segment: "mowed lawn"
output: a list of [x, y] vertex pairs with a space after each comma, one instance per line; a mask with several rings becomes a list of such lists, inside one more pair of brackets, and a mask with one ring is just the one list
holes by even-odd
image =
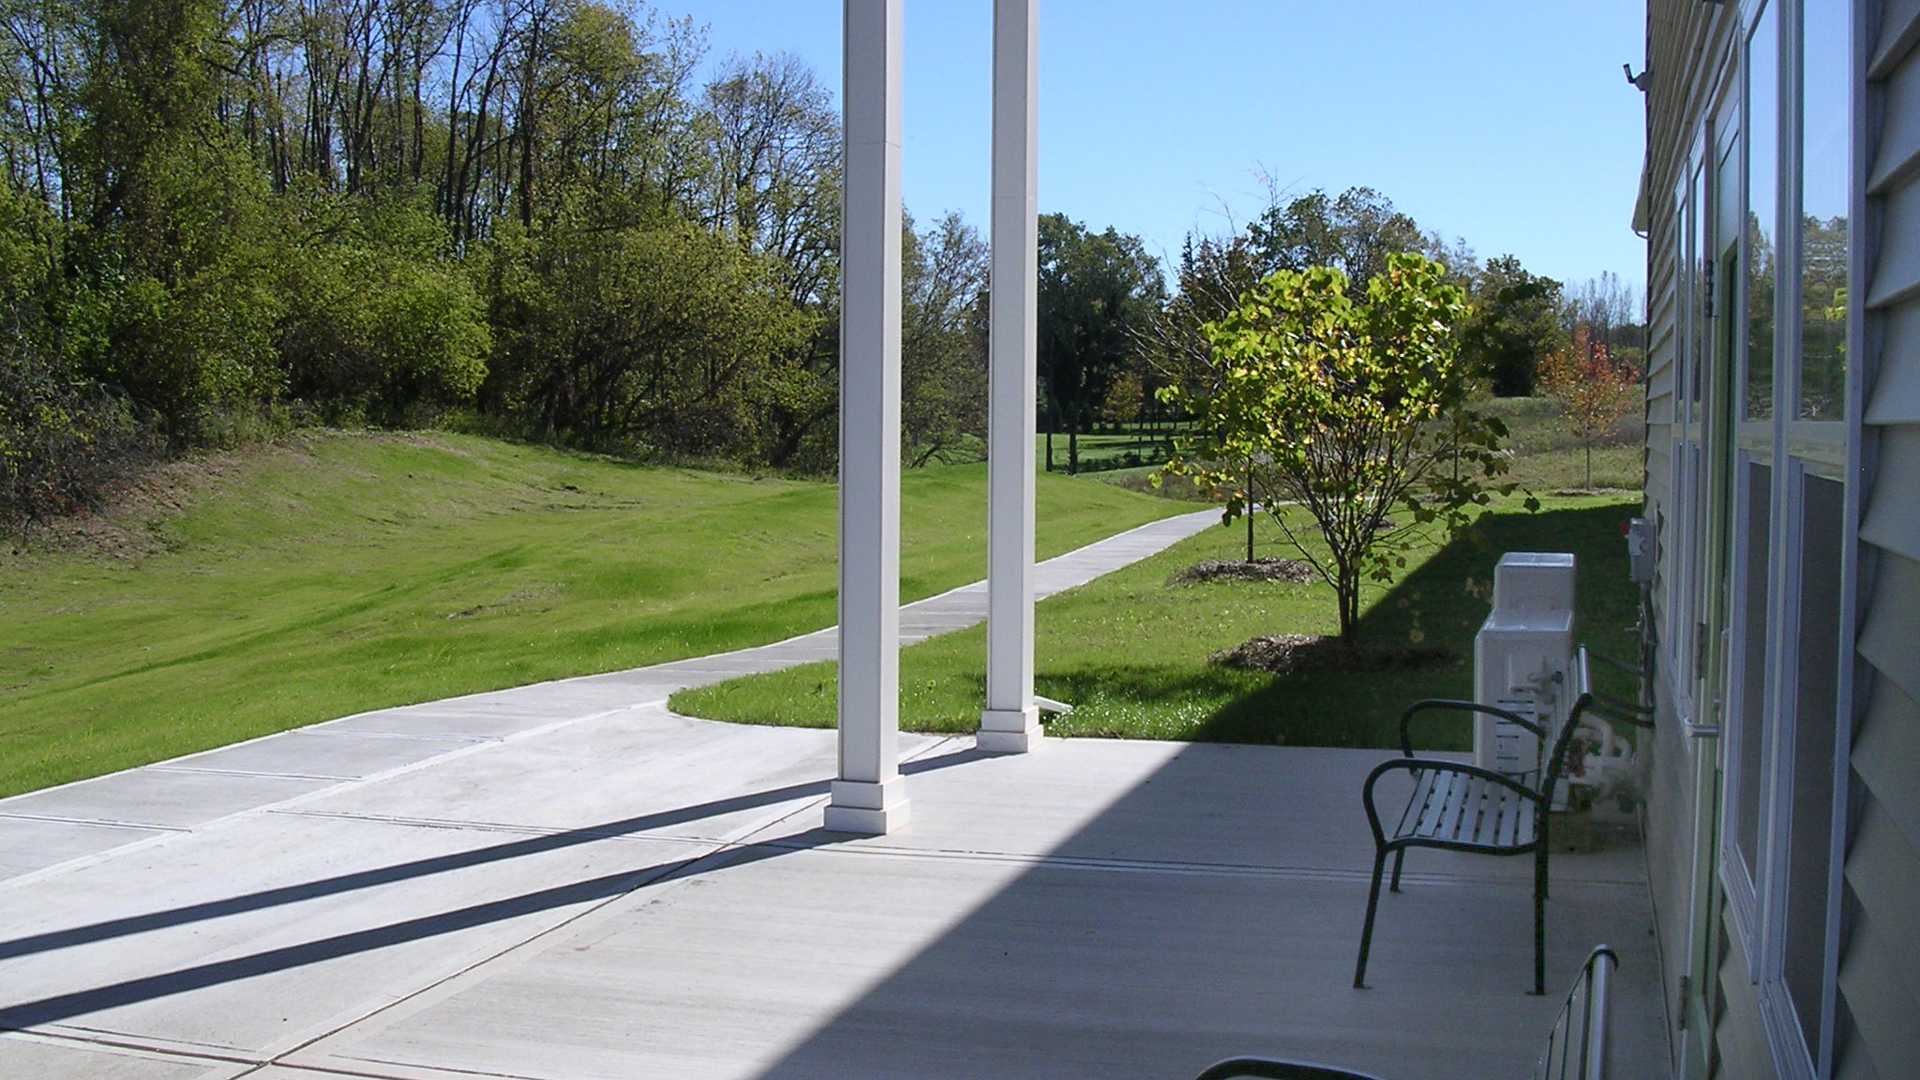
[[[221, 476], [194, 485], [185, 510], [134, 523], [140, 556], [0, 551], [0, 795], [63, 782], [364, 710], [729, 650], [817, 629], [835, 621], [837, 511], [833, 484], [648, 467], [459, 435], [383, 436], [317, 433], [208, 465]], [[910, 471], [904, 481], [902, 598], [927, 596], [983, 576], [986, 468], [967, 464]], [[1053, 555], [1186, 508], [1101, 484], [1042, 476], [1039, 489], [1039, 550]]]
[[[1549, 498], [1538, 514], [1505, 504], [1472, 533], [1421, 553], [1395, 582], [1369, 590], [1361, 631], [1362, 642], [1382, 646], [1447, 646], [1455, 657], [1439, 669], [1270, 675], [1211, 664], [1209, 655], [1260, 635], [1335, 633], [1333, 593], [1326, 584], [1245, 583], [1169, 584], [1172, 574], [1201, 560], [1244, 558], [1245, 526], [1211, 530], [1133, 566], [1043, 602], [1037, 607], [1037, 691], [1075, 706], [1073, 714], [1049, 722], [1053, 734], [1349, 747], [1397, 747], [1399, 711], [1422, 696], [1472, 697], [1472, 637], [1489, 610], [1492, 569], [1500, 553], [1511, 550], [1575, 551], [1579, 559], [1580, 635], [1597, 649], [1625, 659], [1634, 656], [1637, 591], [1629, 582], [1620, 525], [1636, 505], [1616, 498]], [[984, 630], [977, 628], [933, 639], [904, 651], [901, 663], [901, 724], [918, 731], [974, 731], [984, 699]], [[827, 662], [676, 694], [671, 707], [695, 716], [761, 724], [829, 726], [835, 722], [835, 665]], [[1449, 720], [1423, 726], [1421, 743], [1439, 749], [1466, 749], [1468, 722]], [[1290, 551], [1267, 522], [1258, 534], [1258, 554], [1285, 557]]]

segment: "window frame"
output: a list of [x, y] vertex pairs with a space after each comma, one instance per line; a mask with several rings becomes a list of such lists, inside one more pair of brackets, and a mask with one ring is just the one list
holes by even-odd
[[[1700, 363], [1694, 338], [1699, 305], [1694, 260], [1696, 218], [1705, 210], [1694, 203], [1695, 156], [1682, 159], [1682, 175], [1675, 188], [1673, 347], [1669, 433], [1669, 500], [1671, 507], [1666, 524], [1671, 540], [1666, 567], [1667, 613], [1666, 643], [1669, 690], [1682, 724], [1690, 727], [1694, 721], [1695, 638], [1694, 551], [1700, 540], [1697, 530], [1699, 497], [1697, 478], [1693, 475], [1695, 406], [1690, 396], [1696, 365]], [[1685, 744], [1691, 756], [1696, 740], [1686, 738]]]
[[[1747, 641], [1741, 636], [1751, 623], [1749, 608], [1755, 583], [1745, 570], [1754, 540], [1742, 514], [1756, 497], [1768, 499], [1768, 560], [1761, 583], [1768, 610], [1762, 614], [1762, 657], [1775, 655], [1780, 597], [1774, 581], [1779, 554], [1781, 468], [1777, 459], [1780, 385], [1776, 357], [1773, 390], [1775, 408], [1767, 419], [1748, 419], [1751, 236], [1747, 220], [1752, 204], [1753, 42], [1760, 18], [1770, 10], [1777, 12], [1774, 71], [1778, 75], [1778, 11], [1781, 0], [1754, 0], [1742, 4], [1734, 48], [1737, 132], [1726, 150], [1717, 131], [1713, 139], [1717, 174], [1710, 183], [1716, 194], [1729, 189], [1724, 176], [1730, 167], [1737, 176], [1730, 187], [1739, 200], [1730, 217], [1722, 205], [1713, 206], [1716, 229], [1712, 257], [1718, 262], [1726, 248], [1719, 237], [1721, 227], [1730, 223], [1735, 234], [1733, 266], [1727, 276], [1726, 328], [1714, 330], [1731, 341], [1733, 363], [1727, 377], [1726, 430], [1734, 446], [1714, 448], [1730, 465], [1727, 514], [1732, 543], [1728, 545], [1722, 736], [1722, 827], [1719, 831], [1719, 877], [1728, 902], [1728, 930], [1741, 946], [1749, 982], [1758, 984], [1764, 975], [1768, 909], [1766, 902], [1770, 847], [1769, 786], [1777, 670], [1764, 673], [1756, 731], [1749, 728], [1746, 695]], [[1754, 854], [1752, 865], [1740, 848], [1738, 823], [1748, 785], [1756, 786]], [[1746, 776], [1742, 758], [1747, 738], [1759, 739], [1756, 775]], [[1767, 465], [1768, 491], [1752, 491], [1751, 466]], [[1779, 201], [1776, 195], [1774, 230], [1777, 245]], [[1782, 144], [1776, 138], [1775, 183]], [[1776, 87], [1776, 107], [1786, 96]], [[1774, 292], [1777, 313], [1780, 292], [1777, 283]], [[1773, 334], [1780, 337], [1777, 314]]]

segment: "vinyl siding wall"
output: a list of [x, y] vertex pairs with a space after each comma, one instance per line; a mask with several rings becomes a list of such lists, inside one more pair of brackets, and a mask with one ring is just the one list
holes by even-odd
[[[1864, 79], [1855, 184], [1864, 186], [1865, 206], [1855, 223], [1862, 343], [1849, 374], [1860, 389], [1858, 469], [1849, 477], [1860, 498], [1853, 734], [1848, 776], [1833, 1074], [1846, 1079], [1920, 1077], [1920, 0], [1856, 0], [1863, 8]], [[1653, 626], [1662, 667], [1651, 688], [1660, 713], [1648, 779], [1649, 853], [1672, 1023], [1678, 1022], [1678, 977], [1685, 969], [1694, 813], [1691, 770], [1668, 673], [1680, 633], [1667, 606], [1666, 578], [1672, 573], [1666, 536], [1675, 515], [1671, 477], [1673, 384], [1680, 333], [1674, 190], [1736, 31], [1738, 3], [1650, 0], [1648, 22], [1647, 202], [1649, 351], [1646, 514], [1661, 530]], [[1773, 1075], [1773, 1062], [1742, 943], [1725, 931], [1724, 897], [1715, 896], [1722, 909], [1713, 1050], [1714, 1075], [1743, 1079]]]
[[1855, 683], [1856, 723], [1851, 757], [1849, 831], [1844, 871], [1836, 1075], [1847, 1077], [1920, 1077], [1920, 700], [1920, 475], [1920, 0], [1881, 0], [1866, 21], [1865, 244], [1863, 387], [1861, 446], [1861, 595]]
[[[1719, 749], [1712, 740], [1690, 748], [1682, 728], [1674, 672], [1687, 635], [1671, 605], [1670, 587], [1680, 552], [1677, 545], [1678, 493], [1673, 490], [1677, 372], [1683, 333], [1679, 248], [1684, 224], [1674, 193], [1686, 180], [1687, 155], [1703, 118], [1712, 107], [1721, 60], [1733, 41], [1736, 19], [1726, 6], [1681, 0], [1654, 0], [1649, 4], [1647, 69], [1654, 77], [1647, 95], [1646, 229], [1649, 333], [1645, 516], [1655, 525], [1660, 539], [1653, 591], [1656, 676], [1651, 689], [1657, 710], [1647, 774], [1647, 843], [1650, 878], [1661, 945], [1667, 1024], [1676, 1028], [1682, 1021], [1681, 976], [1687, 972], [1695, 815], [1712, 809], [1695, 805], [1694, 754]], [[1669, 1043], [1677, 1049], [1681, 1041], [1676, 1033]], [[1745, 1005], [1757, 1022], [1754, 1004]]]

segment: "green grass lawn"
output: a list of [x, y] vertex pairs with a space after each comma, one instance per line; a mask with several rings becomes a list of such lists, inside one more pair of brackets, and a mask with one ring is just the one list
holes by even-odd
[[[1635, 506], [1616, 498], [1555, 498], [1536, 515], [1506, 505], [1473, 532], [1426, 552], [1394, 583], [1370, 590], [1361, 630], [1364, 641], [1379, 645], [1446, 645], [1458, 655], [1441, 669], [1360, 674], [1322, 673], [1274, 676], [1209, 664], [1209, 654], [1263, 634], [1335, 632], [1332, 591], [1324, 583], [1168, 585], [1170, 574], [1205, 558], [1244, 558], [1244, 528], [1211, 530], [1134, 566], [1045, 601], [1037, 609], [1037, 691], [1074, 704], [1075, 713], [1049, 723], [1053, 734], [1359, 747], [1396, 746], [1398, 712], [1408, 702], [1426, 696], [1472, 697], [1472, 637], [1488, 611], [1492, 566], [1508, 550], [1572, 550], [1579, 558], [1580, 636], [1594, 647], [1617, 656], [1634, 656], [1636, 601], [1618, 528]], [[984, 698], [984, 630], [977, 628], [932, 639], [902, 653], [900, 723], [918, 731], [972, 732]], [[828, 727], [834, 723], [836, 666], [827, 662], [676, 694], [672, 707], [691, 715], [742, 722]], [[1463, 721], [1433, 722], [1427, 746], [1465, 749], [1469, 726]], [[1259, 538], [1259, 553], [1284, 556], [1289, 552], [1269, 522]]]
[[[648, 467], [459, 435], [378, 436], [323, 433], [204, 462], [180, 510], [130, 522], [136, 556], [0, 550], [0, 795], [174, 756], [357, 711], [710, 653], [774, 640], [832, 624], [836, 615], [836, 491], [830, 484]], [[983, 576], [986, 469], [978, 464], [911, 470], [904, 480], [902, 597], [921, 598]], [[1039, 550], [1056, 554], [1181, 509], [1164, 501], [1066, 477], [1040, 478]]]

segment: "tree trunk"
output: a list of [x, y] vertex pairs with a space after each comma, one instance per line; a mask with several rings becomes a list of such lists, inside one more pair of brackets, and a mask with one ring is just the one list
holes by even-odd
[[1080, 425], [1077, 410], [1069, 413], [1068, 428], [1068, 475], [1076, 475], [1078, 462], [1077, 449], [1077, 439], [1078, 429]]
[[1252, 564], [1255, 558], [1255, 533], [1254, 486], [1252, 465], [1250, 461], [1247, 471], [1247, 504], [1246, 511], [1247, 527], [1246, 550], [1246, 562]]
[[1354, 644], [1357, 636], [1358, 606], [1360, 583], [1358, 571], [1341, 567], [1336, 573], [1339, 614], [1339, 632], [1341, 642], [1350, 647]]
[[1592, 450], [1591, 441], [1585, 446], [1585, 475], [1586, 479], [1585, 486], [1588, 490], [1593, 490], [1591, 458]]

